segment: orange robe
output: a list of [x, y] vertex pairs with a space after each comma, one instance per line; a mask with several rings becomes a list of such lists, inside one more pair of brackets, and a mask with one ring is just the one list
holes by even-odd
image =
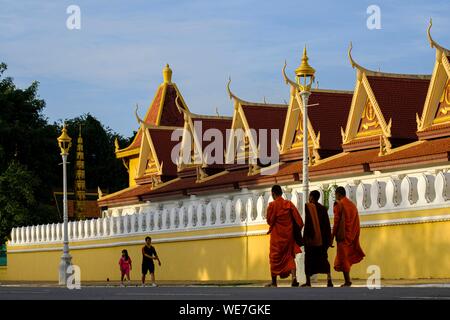
[[346, 196], [340, 200], [340, 204], [334, 206], [334, 219], [333, 236], [335, 238], [342, 215], [342, 208], [345, 212], [345, 239], [342, 241], [337, 243], [337, 253], [334, 264], [334, 270], [342, 272], [350, 272], [351, 266], [362, 261], [365, 255], [360, 245], [359, 239], [360, 231], [360, 222], [357, 208]]
[[301, 252], [300, 248], [295, 242], [293, 234], [292, 215], [294, 218], [296, 223], [303, 229], [303, 221], [297, 209], [293, 203], [280, 197], [270, 203], [267, 210], [267, 222], [270, 226], [269, 230], [270, 236], [270, 252], [269, 256], [271, 272], [273, 276], [279, 276], [282, 278], [287, 278], [295, 267], [295, 254]]

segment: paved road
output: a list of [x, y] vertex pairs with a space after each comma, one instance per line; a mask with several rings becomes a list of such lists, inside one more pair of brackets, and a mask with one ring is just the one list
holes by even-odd
[[338, 299], [353, 300], [378, 300], [382, 299], [395, 300], [436, 300], [441, 299], [450, 300], [450, 286], [446, 285], [440, 286], [428, 286], [391, 287], [384, 287], [378, 290], [370, 290], [364, 287], [350, 288], [291, 288], [287, 287], [275, 288], [252, 287], [184, 286], [138, 287], [124, 287], [87, 286], [77, 290], [70, 290], [66, 288], [36, 286], [32, 287], [18, 286], [0, 286], [0, 300], [112, 300], [243, 300], [334, 300]]

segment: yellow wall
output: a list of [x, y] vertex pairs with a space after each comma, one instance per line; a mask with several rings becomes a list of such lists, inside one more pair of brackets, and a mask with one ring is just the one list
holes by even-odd
[[[362, 228], [361, 233], [361, 243], [367, 257], [362, 262], [352, 268], [352, 278], [367, 279], [366, 270], [369, 265], [380, 265], [382, 278], [389, 279], [440, 278], [450, 278], [450, 221], [441, 222]], [[269, 266], [268, 262], [269, 238], [266, 234], [253, 236], [217, 239], [182, 241], [174, 241], [154, 243], [162, 262], [162, 267], [157, 267], [156, 275], [159, 280], [258, 280], [269, 279]], [[118, 262], [122, 248], [127, 248], [134, 263], [134, 268], [131, 275], [133, 280], [140, 279], [141, 252], [142, 243], [132, 245], [84, 249], [72, 249], [73, 263], [80, 266], [83, 281], [94, 280], [104, 281], [108, 278], [113, 281], [119, 279]], [[7, 268], [0, 270], [0, 280], [42, 280], [58, 281], [58, 266], [62, 251], [40, 251], [29, 253], [14, 253], [14, 250], [27, 249], [31, 246], [9, 247]], [[153, 235], [153, 240], [190, 235], [205, 235], [213, 233], [222, 233], [244, 231], [244, 227], [220, 228], [213, 230]], [[123, 242], [141, 240], [144, 236], [108, 240], [70, 243], [73, 246], [104, 243], [111, 244], [115, 241]], [[332, 265], [335, 255], [335, 249], [329, 249], [329, 260]], [[266, 230], [266, 226], [250, 227], [250, 230]], [[334, 278], [341, 278], [335, 272]], [[54, 247], [54, 245], [48, 245], [44, 247]]]

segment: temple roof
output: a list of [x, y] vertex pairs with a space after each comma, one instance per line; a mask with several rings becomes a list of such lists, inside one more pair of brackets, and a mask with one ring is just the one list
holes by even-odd
[[[400, 74], [373, 71], [363, 67], [355, 62], [349, 48], [349, 56], [352, 66], [357, 69], [355, 91], [344, 91], [313, 89], [309, 101], [308, 118], [316, 139], [312, 147], [331, 151], [310, 165], [309, 173], [311, 181], [341, 177], [352, 177], [377, 171], [406, 169], [421, 166], [433, 166], [450, 163], [450, 140], [448, 128], [450, 124], [450, 103], [444, 102], [449, 114], [440, 122], [433, 122], [442, 104], [442, 97], [448, 93], [450, 98], [450, 52], [433, 41], [428, 29], [430, 44], [437, 49], [436, 64], [432, 76]], [[190, 113], [183, 103], [184, 111], [177, 108], [175, 99], [179, 92], [173, 83], [165, 81], [158, 90], [141, 127], [148, 131], [155, 146], [157, 157], [163, 164], [164, 174], [174, 177], [155, 188], [145, 184], [126, 189], [98, 200], [101, 205], [120, 205], [186, 196], [205, 193], [235, 191], [245, 187], [266, 187], [276, 183], [280, 184], [300, 181], [302, 166], [299, 155], [283, 158], [277, 163], [278, 169], [273, 175], [264, 175], [264, 167], [251, 173], [248, 164], [230, 166], [225, 165], [221, 168], [208, 167], [204, 168], [220, 169], [203, 180], [193, 175], [180, 175], [170, 158], [171, 151], [176, 142], [170, 142], [171, 131], [179, 127], [186, 126], [186, 119], [202, 122], [202, 133], [213, 127], [224, 133], [229, 129], [280, 129], [280, 136], [286, 130], [292, 133], [298, 123], [301, 102], [297, 85], [286, 77], [284, 67], [283, 72], [286, 82], [291, 83], [291, 100], [290, 105], [247, 102], [231, 93], [229, 81], [227, 88], [235, 109], [233, 118], [198, 115]], [[140, 146], [139, 133], [132, 145], [135, 149]], [[419, 134], [427, 134], [427, 140], [418, 140]], [[288, 152], [300, 152], [298, 144]], [[203, 140], [202, 149], [211, 143]], [[258, 145], [250, 137], [251, 144]], [[415, 114], [423, 114], [421, 119]], [[421, 133], [420, 128], [426, 131]]]
[[[309, 104], [314, 104], [318, 103], [319, 105], [308, 108], [308, 116], [314, 129], [318, 132], [320, 132], [320, 148], [324, 150], [342, 150], [342, 139], [340, 131], [341, 127], [345, 126], [353, 94], [353, 92], [349, 91], [326, 90], [320, 89], [313, 89], [309, 100]], [[333, 125], [330, 125], [330, 119], [333, 119]]]
[[427, 78], [411, 77], [379, 76], [373, 75], [367, 77], [383, 114], [386, 119], [392, 119], [391, 134], [392, 138], [396, 138], [409, 139], [413, 140], [417, 139], [416, 130], [416, 113], [420, 113], [423, 108], [430, 80]]
[[[178, 95], [181, 101], [181, 106], [187, 110], [189, 110], [181, 95], [175, 83], [171, 83], [171, 76], [172, 72], [171, 69], [166, 66], [163, 71], [164, 81], [158, 88], [156, 92], [153, 100], [143, 120], [144, 123], [148, 125], [159, 126], [171, 126], [182, 127], [184, 123], [183, 114], [179, 112], [175, 100]], [[140, 127], [137, 133], [131, 144], [128, 147], [115, 151], [118, 158], [128, 157], [131, 153], [138, 154], [142, 138], [142, 132]], [[170, 77], [166, 74], [170, 72]]]

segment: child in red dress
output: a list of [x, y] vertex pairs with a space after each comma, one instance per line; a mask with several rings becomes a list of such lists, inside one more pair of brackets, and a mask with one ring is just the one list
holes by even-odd
[[122, 250], [122, 256], [119, 261], [119, 263], [121, 274], [121, 286], [124, 286], [123, 281], [125, 277], [126, 276], [128, 284], [130, 283], [130, 276], [129, 274], [132, 269], [132, 263], [131, 258], [130, 258], [126, 249]]

